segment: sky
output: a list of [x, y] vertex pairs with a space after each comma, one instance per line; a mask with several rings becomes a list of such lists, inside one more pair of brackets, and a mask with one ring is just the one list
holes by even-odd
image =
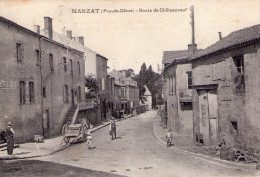
[[[43, 17], [47, 16], [53, 18], [53, 27], [55, 32], [64, 33], [64, 28], [72, 31], [73, 36], [84, 36], [85, 40], [85, 46], [108, 58], [109, 71], [115, 69], [119, 70], [132, 68], [137, 74], [142, 64], [146, 63], [147, 67], [151, 64], [154, 71], [158, 72], [158, 64], [161, 70], [163, 51], [182, 50], [187, 50], [187, 46], [191, 43], [190, 6], [194, 4], [195, 16], [195, 40], [199, 48], [205, 48], [219, 40], [218, 32], [221, 32], [223, 37], [234, 31], [247, 27], [260, 24], [260, 0], [160, 0], [162, 1], [152, 0], [147, 1], [139, 0], [87, 0], [69, 0], [0, 0], [0, 15], [21, 25], [32, 30], [34, 25], [40, 25], [43, 29]], [[72, 13], [72, 9], [99, 9], [99, 13]], [[107, 11], [116, 9], [132, 10], [135, 12], [107, 13]], [[159, 11], [166, 8], [171, 9], [182, 9], [182, 12], [170, 11], [172, 12]], [[106, 9], [106, 13], [102, 13], [103, 10]]]

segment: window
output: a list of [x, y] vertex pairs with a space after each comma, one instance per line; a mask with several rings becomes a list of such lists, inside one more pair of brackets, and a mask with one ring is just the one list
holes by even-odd
[[67, 70], [67, 61], [65, 56], [63, 59], [64, 71], [65, 73]]
[[36, 61], [38, 65], [40, 62], [40, 54], [39, 50], [35, 50], [36, 58], [37, 61]]
[[173, 82], [174, 81], [173, 78], [169, 78], [168, 80], [169, 86], [169, 95], [173, 95], [174, 91]]
[[237, 71], [242, 74], [244, 73], [244, 59], [243, 55], [238, 56], [234, 57], [234, 61], [237, 68]]
[[240, 56], [233, 57], [234, 61], [237, 71], [239, 74], [235, 77], [236, 89], [240, 90], [243, 89], [241, 90], [245, 89], [244, 71], [244, 59], [243, 55], [238, 55]]
[[236, 137], [238, 136], [238, 123], [235, 121], [231, 121], [230, 124], [231, 122], [230, 127], [230, 134]]
[[192, 89], [192, 72], [187, 72], [188, 78], [188, 89]]
[[25, 100], [26, 102], [25, 97], [25, 81], [21, 81], [19, 82], [20, 92], [20, 104], [25, 104]]
[[23, 57], [23, 53], [22, 44], [18, 43], [16, 43], [16, 54], [17, 62], [20, 62], [21, 64]]
[[50, 119], [49, 110], [45, 110], [44, 117], [43, 116], [44, 122], [44, 128], [46, 129], [50, 129]]
[[101, 78], [101, 89], [104, 90], [105, 90], [105, 79], [103, 78]]
[[53, 57], [53, 55], [51, 54], [49, 54], [49, 64], [51, 72], [55, 71], [54, 70]]
[[171, 94], [175, 93], [174, 90], [174, 85], [175, 87], [174, 81], [175, 81], [172, 77], [171, 82]]
[[168, 88], [169, 92], [168, 90], [169, 94], [171, 94], [171, 80], [172, 79], [168, 78]]
[[80, 62], [77, 62], [78, 72], [79, 75], [81, 71], [80, 70]]
[[73, 75], [73, 62], [71, 58], [70, 61], [71, 72]]
[[78, 100], [81, 100], [81, 88], [82, 87], [78, 86]]
[[114, 87], [112, 78], [110, 79], [111, 89], [111, 94], [113, 94]]
[[181, 110], [192, 110], [192, 102], [181, 102]]
[[67, 103], [69, 102], [69, 92], [68, 85], [65, 85], [64, 90], [64, 102]]
[[35, 96], [34, 89], [34, 83], [33, 82], [29, 82], [29, 100], [32, 104], [35, 100]]
[[46, 97], [46, 86], [44, 86], [43, 85], [42, 92], [43, 97]]

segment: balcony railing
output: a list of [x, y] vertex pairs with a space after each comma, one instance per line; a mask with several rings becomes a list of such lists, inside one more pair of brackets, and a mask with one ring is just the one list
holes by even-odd
[[79, 105], [79, 111], [89, 109], [94, 108], [94, 107], [96, 104], [95, 99], [88, 99], [86, 100], [80, 100]]
[[188, 89], [179, 89], [179, 98], [180, 102], [192, 102], [192, 91]]

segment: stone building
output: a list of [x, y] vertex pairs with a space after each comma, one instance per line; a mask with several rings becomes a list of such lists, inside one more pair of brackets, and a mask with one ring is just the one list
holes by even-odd
[[193, 132], [192, 109], [192, 69], [191, 65], [190, 58], [192, 54], [192, 47], [193, 46], [189, 45], [188, 50], [174, 51], [168, 51], [164, 52], [163, 59], [163, 63], [168, 62], [164, 68], [165, 90], [164, 97], [166, 103], [167, 117], [167, 127], [172, 129], [176, 132], [182, 134], [192, 137]]
[[16, 134], [15, 136], [16, 142], [24, 142], [33, 139], [34, 135], [39, 134], [47, 137], [57, 135], [60, 133], [64, 120], [69, 109], [80, 102], [78, 100], [84, 100], [85, 75], [84, 70], [84, 56], [83, 52], [53, 40], [52, 18], [44, 17], [44, 29], [45, 35], [41, 35], [39, 26], [35, 27], [36, 32], [27, 29], [7, 19], [0, 17], [0, 49], [1, 55], [0, 78], [1, 82], [0, 89], [0, 130], [4, 129], [8, 121], [12, 121]]
[[98, 103], [100, 108], [101, 116], [100, 115], [101, 121], [104, 120], [105, 120], [109, 117], [107, 117], [108, 105], [109, 94], [107, 84], [108, 83], [107, 76], [107, 61], [108, 59], [98, 54], [97, 53], [97, 58], [96, 67], [97, 71], [96, 76], [98, 82], [100, 86], [100, 89], [98, 95]]
[[121, 111], [123, 110], [125, 114], [129, 114], [134, 112], [139, 105], [139, 90], [137, 86], [137, 82], [128, 77], [126, 77], [125, 70], [121, 71], [114, 70], [110, 72], [109, 75], [114, 78], [114, 98], [113, 102], [114, 107], [113, 111], [119, 118], [119, 113], [120, 109]]
[[[97, 100], [93, 99], [91, 100], [87, 100], [88, 104], [91, 105], [91, 102], [97, 102], [97, 109], [91, 106], [87, 109], [96, 109], [94, 110], [87, 110], [87, 112], [91, 112], [91, 115], [94, 115], [97, 120], [93, 120], [93, 122], [97, 122], [102, 121], [107, 119], [108, 109], [109, 104], [108, 97], [110, 97], [108, 90], [107, 83], [108, 82], [107, 77], [107, 67], [108, 69], [107, 63], [108, 59], [87, 47], [85, 45], [83, 36], [78, 36], [74, 37], [72, 31], [70, 30], [65, 30], [66, 34], [64, 35], [58, 33], [54, 31], [54, 39], [64, 44], [72, 47], [76, 49], [84, 52], [85, 68], [85, 74], [86, 76], [91, 75], [97, 80], [100, 88], [100, 90], [96, 97]], [[88, 114], [85, 115], [88, 117]]]
[[143, 96], [143, 100], [147, 111], [150, 110], [152, 110], [152, 95], [150, 91], [146, 85], [144, 85], [145, 91]]
[[206, 145], [213, 145], [223, 140], [232, 145], [245, 146], [260, 152], [260, 95], [260, 68], [260, 24], [240, 30], [236, 31], [221, 39], [214, 44], [199, 52], [191, 58], [192, 64], [193, 94], [193, 111], [194, 133], [194, 141], [200, 142]]

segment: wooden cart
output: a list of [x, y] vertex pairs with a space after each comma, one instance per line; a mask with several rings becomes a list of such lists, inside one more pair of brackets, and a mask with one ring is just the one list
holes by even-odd
[[67, 123], [69, 124], [65, 124], [62, 129], [63, 140], [66, 144], [70, 143], [74, 143], [80, 141], [84, 141], [86, 140], [87, 124], [82, 123], [78, 124], [71, 124]]

